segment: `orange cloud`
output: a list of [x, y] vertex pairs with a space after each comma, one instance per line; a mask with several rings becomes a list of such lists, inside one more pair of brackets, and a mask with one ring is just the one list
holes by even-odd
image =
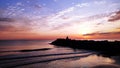
[[119, 39], [120, 41], [120, 32], [107, 32], [105, 33], [97, 33], [85, 34], [82, 36], [87, 36], [91, 39]]

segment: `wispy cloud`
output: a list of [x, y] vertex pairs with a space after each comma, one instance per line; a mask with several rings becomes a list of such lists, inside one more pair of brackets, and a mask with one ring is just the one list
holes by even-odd
[[37, 4], [36, 5], [35, 3], [34, 8], [39, 9], [43, 8], [41, 5]]
[[24, 32], [30, 30], [26, 27], [22, 27], [24, 28], [18, 27], [17, 27], [10, 25], [0, 25], [0, 32], [2, 33], [6, 32], [9, 33], [20, 32]]
[[15, 28], [13, 26], [7, 25], [0, 25], [0, 31], [11, 31]]
[[108, 21], [112, 22], [115, 21], [120, 20], [120, 11], [118, 11], [114, 13], [113, 14]]
[[7, 18], [1, 17], [0, 20], [0, 32], [19, 32], [30, 31], [32, 28], [29, 27], [33, 25], [32, 24], [28, 22], [30, 22], [30, 20], [26, 18], [9, 18], [5, 17]]
[[112, 34], [113, 35], [119, 34], [120, 36], [120, 32], [109, 32], [103, 33], [95, 32], [97, 33], [85, 34], [82, 36], [94, 36], [98, 35], [99, 36], [103, 36], [101, 35], [107, 36]]
[[15, 21], [11, 18], [0, 18], [0, 21], [5, 22], [12, 22]]
[[82, 4], [77, 4], [74, 6], [79, 7], [82, 8], [80, 7], [85, 7], [89, 6], [89, 3], [80, 3]]

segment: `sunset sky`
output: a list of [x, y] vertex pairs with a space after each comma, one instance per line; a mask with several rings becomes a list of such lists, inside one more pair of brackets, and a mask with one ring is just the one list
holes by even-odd
[[120, 0], [0, 0], [0, 40], [29, 40], [34, 39], [32, 40], [45, 39], [50, 39], [63, 38], [67, 36], [74, 39], [99, 39], [116, 40], [120, 40]]

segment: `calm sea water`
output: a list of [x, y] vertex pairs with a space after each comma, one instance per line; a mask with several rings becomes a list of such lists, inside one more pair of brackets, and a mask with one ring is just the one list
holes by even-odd
[[115, 66], [119, 67], [120, 63], [120, 58], [119, 56], [107, 57], [98, 56], [95, 52], [84, 50], [75, 50], [70, 48], [64, 47], [59, 47], [52, 45], [48, 44], [52, 41], [44, 40], [40, 40], [42, 41], [0, 41], [0, 68], [90, 68], [95, 66], [106, 65]]

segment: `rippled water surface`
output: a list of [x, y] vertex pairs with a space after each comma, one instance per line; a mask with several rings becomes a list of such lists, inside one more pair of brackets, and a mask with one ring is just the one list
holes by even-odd
[[98, 66], [102, 66], [100, 65], [106, 66], [104, 65], [119, 67], [120, 61], [120, 57], [118, 56], [108, 57], [98, 56], [96, 53], [96, 52], [84, 50], [75, 50], [70, 48], [64, 47], [59, 47], [52, 45], [48, 44], [52, 41], [40, 40], [42, 41], [0, 41], [0, 68], [88, 68]]

